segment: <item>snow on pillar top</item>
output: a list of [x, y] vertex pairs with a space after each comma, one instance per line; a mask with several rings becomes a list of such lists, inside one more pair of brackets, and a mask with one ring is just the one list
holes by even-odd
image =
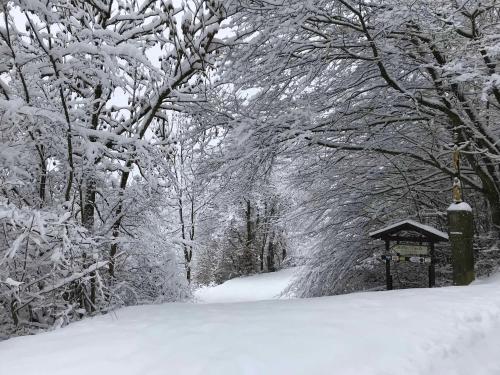
[[459, 202], [461, 203], [453, 203], [448, 207], [447, 211], [465, 211], [472, 212], [472, 208], [471, 207], [468, 203], [464, 202]]

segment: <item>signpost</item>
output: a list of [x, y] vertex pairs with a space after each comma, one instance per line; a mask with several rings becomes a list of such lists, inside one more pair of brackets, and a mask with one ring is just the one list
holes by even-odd
[[[452, 252], [453, 280], [454, 285], [469, 285], [474, 279], [473, 232], [473, 220], [472, 209], [463, 199], [463, 192], [460, 177], [460, 148], [458, 144], [458, 133], [455, 133], [455, 144], [453, 148], [452, 162], [455, 172], [452, 189], [452, 196], [453, 202], [447, 210], [449, 235], [434, 228], [408, 219], [370, 233], [371, 237], [385, 241], [386, 254], [382, 255], [386, 268], [386, 284], [388, 291], [393, 288], [391, 269], [391, 262], [408, 262], [428, 264], [429, 287], [433, 287], [435, 283], [435, 262], [434, 245], [439, 242], [450, 241]], [[391, 242], [395, 243], [391, 248]]]
[[400, 255], [428, 255], [429, 251], [429, 250], [428, 246], [416, 245], [400, 244], [396, 244], [390, 249]]
[[382, 257], [380, 257], [384, 260], [388, 260], [387, 259], [393, 262], [402, 262], [407, 261], [413, 263], [431, 263], [432, 259], [430, 257], [414, 256], [409, 256], [389, 255], [382, 255]]
[[[391, 262], [408, 262], [426, 264], [428, 265], [428, 273], [429, 287], [435, 286], [435, 262], [434, 245], [439, 242], [448, 241], [448, 235], [430, 226], [419, 223], [413, 220], [408, 219], [394, 224], [370, 233], [371, 237], [385, 241], [386, 254], [382, 255], [386, 268], [386, 284], [387, 290], [393, 289], [393, 285], [391, 271]], [[392, 247], [390, 242], [396, 242]]]

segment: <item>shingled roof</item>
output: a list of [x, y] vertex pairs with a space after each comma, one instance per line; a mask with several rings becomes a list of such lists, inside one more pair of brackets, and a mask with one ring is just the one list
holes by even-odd
[[396, 234], [402, 231], [412, 231], [418, 233], [428, 239], [434, 242], [440, 242], [449, 240], [448, 234], [428, 225], [422, 224], [411, 219], [408, 219], [395, 223], [380, 229], [369, 233], [370, 237], [378, 239], [390, 239], [391, 236]]

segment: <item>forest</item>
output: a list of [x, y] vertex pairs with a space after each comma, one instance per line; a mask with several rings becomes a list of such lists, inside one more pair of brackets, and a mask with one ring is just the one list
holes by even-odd
[[[0, 338], [31, 334], [63, 326], [86, 317], [105, 314], [124, 306], [189, 300], [198, 286], [216, 285], [240, 276], [271, 272], [299, 265], [300, 275], [288, 288], [301, 297], [317, 297], [383, 288], [384, 266], [377, 258], [383, 249], [367, 233], [392, 222], [408, 218], [446, 231], [446, 209], [452, 201], [453, 153], [460, 153], [460, 184], [474, 215], [474, 251], [477, 275], [489, 275], [500, 266], [500, 47], [500, 4], [493, 0], [61, 0], [1, 0], [0, 11]], [[437, 285], [451, 285], [450, 251], [446, 245], [437, 248]], [[400, 266], [399, 276], [409, 286], [420, 286], [422, 276], [418, 265]]]

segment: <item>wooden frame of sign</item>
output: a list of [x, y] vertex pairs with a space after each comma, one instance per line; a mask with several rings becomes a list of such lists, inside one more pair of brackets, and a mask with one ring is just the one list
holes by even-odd
[[[435, 286], [435, 243], [448, 241], [448, 235], [430, 226], [419, 223], [410, 219], [398, 222], [370, 233], [371, 238], [384, 240], [386, 253], [381, 257], [385, 261], [386, 271], [386, 284], [387, 290], [393, 289], [393, 282], [391, 272], [391, 262], [396, 262], [407, 261], [417, 263], [428, 264], [428, 286], [431, 287]], [[394, 244], [391, 248], [391, 242]]]

